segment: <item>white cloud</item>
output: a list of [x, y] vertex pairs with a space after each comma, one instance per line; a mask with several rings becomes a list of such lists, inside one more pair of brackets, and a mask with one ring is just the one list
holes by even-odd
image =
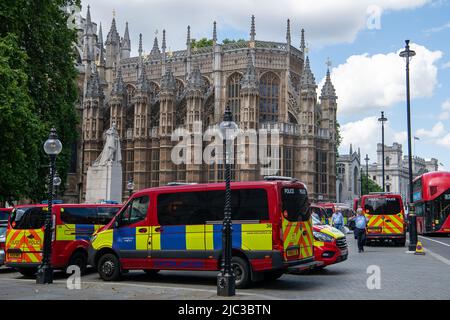
[[437, 144], [441, 146], [443, 146], [449, 149], [450, 149], [450, 133], [448, 133], [448, 134], [441, 138], [437, 140]]
[[105, 35], [109, 29], [113, 8], [117, 13], [116, 18], [118, 25], [119, 32], [123, 33], [125, 21], [130, 21], [129, 27], [132, 37], [132, 48], [136, 50], [138, 34], [142, 32], [146, 51], [151, 49], [155, 29], [166, 29], [168, 44], [173, 49], [181, 49], [185, 47], [186, 26], [190, 24], [193, 38], [211, 37], [213, 20], [217, 20], [219, 40], [227, 37], [223, 30], [233, 30], [239, 34], [248, 35], [251, 14], [255, 14], [257, 39], [266, 40], [285, 41], [286, 18], [291, 18], [293, 44], [299, 46], [300, 27], [304, 27], [307, 33], [308, 41], [312, 46], [319, 46], [345, 42], [352, 42], [360, 31], [366, 29], [368, 17], [367, 8], [371, 6], [378, 6], [379, 12], [394, 11], [417, 8], [428, 4], [432, 0], [339, 0], [280, 0], [276, 2], [272, 0], [230, 0], [226, 1], [196, 0], [185, 1], [181, 0], [154, 0], [150, 1], [140, 0], [97, 0], [84, 3], [83, 13], [85, 13], [87, 4], [91, 4], [91, 14], [94, 21], [103, 23]]
[[[354, 149], [360, 147], [362, 155], [368, 154], [372, 164], [372, 162], [376, 162], [376, 154], [377, 144], [381, 142], [381, 124], [377, 121], [378, 117], [367, 117], [363, 119], [341, 125], [341, 129], [342, 141], [340, 149], [340, 154], [347, 154], [351, 143]], [[389, 122], [385, 123], [385, 145], [392, 145], [393, 141], [405, 145], [407, 135], [405, 131], [397, 132], [390, 127]]]
[[450, 117], [450, 99], [445, 100], [441, 106], [442, 112], [439, 114], [438, 119], [441, 120], [448, 120]]
[[[351, 114], [357, 112], [372, 111], [387, 108], [405, 99], [406, 86], [405, 81], [405, 65], [403, 59], [399, 57], [399, 51], [386, 54], [376, 54], [371, 56], [367, 54], [349, 56], [345, 63], [333, 68], [331, 76], [339, 99], [338, 113]], [[431, 51], [422, 45], [411, 44], [411, 48], [416, 51], [416, 56], [412, 59], [410, 67], [411, 85], [411, 98], [431, 97], [438, 83], [437, 74], [438, 67], [434, 64], [442, 57], [442, 51]], [[319, 87], [320, 89], [326, 79], [322, 79]]]
[[450, 68], [450, 61], [448, 62], [443, 64], [442, 67], [444, 69]]
[[444, 125], [440, 120], [439, 122], [434, 125], [431, 130], [420, 129], [416, 131], [416, 135], [420, 138], [429, 139], [433, 139], [441, 137], [446, 131]]

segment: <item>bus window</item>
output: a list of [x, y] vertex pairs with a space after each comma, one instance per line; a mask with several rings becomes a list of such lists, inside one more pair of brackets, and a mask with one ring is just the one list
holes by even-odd
[[299, 221], [306, 221], [310, 219], [310, 210], [308, 210], [308, 200], [307, 193], [305, 189], [291, 188], [282, 188], [282, 210], [287, 212], [286, 219], [292, 222]]
[[43, 207], [30, 207], [26, 208], [19, 208], [12, 211], [10, 221], [12, 228], [17, 229], [38, 229], [43, 227], [45, 223], [46, 212]]
[[386, 198], [382, 197], [378, 198], [374, 198], [368, 197], [365, 201], [364, 209], [368, 211], [369, 214], [374, 215], [386, 214], [387, 215], [400, 213], [401, 211], [400, 199], [398, 198], [390, 197]]

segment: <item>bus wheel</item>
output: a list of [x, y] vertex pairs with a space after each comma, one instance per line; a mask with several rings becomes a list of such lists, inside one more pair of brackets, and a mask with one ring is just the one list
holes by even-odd
[[19, 268], [18, 270], [23, 276], [28, 277], [34, 277], [37, 271], [37, 268]]
[[250, 267], [247, 261], [240, 257], [234, 256], [233, 256], [231, 261], [232, 267], [234, 271], [235, 277], [235, 287], [238, 289], [246, 288], [249, 285], [251, 280], [250, 275]]
[[160, 270], [156, 269], [143, 269], [144, 272], [149, 276], [153, 276], [157, 274]]
[[80, 251], [76, 252], [71, 256], [71, 257], [69, 261], [69, 266], [74, 265], [79, 267], [81, 275], [82, 273], [83, 275], [86, 271], [87, 267], [87, 258], [86, 254]]
[[97, 268], [100, 276], [103, 280], [108, 281], [114, 281], [119, 279], [121, 275], [120, 264], [119, 259], [113, 254], [109, 253], [100, 257]]

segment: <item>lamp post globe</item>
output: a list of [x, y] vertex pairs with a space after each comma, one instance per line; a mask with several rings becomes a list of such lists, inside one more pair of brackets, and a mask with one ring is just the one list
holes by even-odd
[[62, 144], [57, 135], [55, 128], [52, 128], [48, 138], [43, 145], [44, 151], [50, 157], [50, 170], [48, 188], [48, 206], [45, 218], [44, 240], [43, 249], [42, 261], [38, 269], [36, 276], [36, 284], [48, 284], [53, 283], [53, 271], [51, 263], [52, 237], [52, 209], [54, 189], [55, 185], [61, 184], [61, 180], [59, 176], [55, 176], [56, 171], [55, 168], [56, 157], [62, 150]]
[[132, 194], [135, 187], [134, 181], [130, 178], [127, 183], [127, 189], [129, 192], [129, 193], [130, 198]]
[[238, 133], [238, 127], [236, 123], [232, 121], [232, 114], [229, 106], [227, 106], [222, 121], [219, 126], [220, 133], [222, 138], [226, 143], [225, 160], [225, 197], [224, 216], [222, 228], [222, 257], [221, 270], [217, 277], [217, 296], [235, 296], [235, 276], [232, 264], [232, 241], [231, 198], [231, 152], [233, 149], [234, 144], [233, 142]]

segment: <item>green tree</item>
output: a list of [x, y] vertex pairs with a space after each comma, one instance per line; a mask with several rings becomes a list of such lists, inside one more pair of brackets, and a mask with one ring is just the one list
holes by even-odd
[[[382, 187], [377, 184], [376, 182], [369, 178], [368, 180], [365, 173], [366, 172], [363, 172], [361, 177], [362, 179], [362, 194], [368, 194], [371, 192], [382, 192]], [[367, 182], [367, 180], [368, 181], [368, 185]]]
[[198, 40], [194, 39], [191, 40], [191, 48], [198, 48], [209, 47], [213, 45], [213, 41], [212, 39], [202, 38]]
[[[19, 53], [24, 52], [27, 58], [20, 68], [27, 76], [28, 97], [31, 101], [29, 108], [31, 118], [37, 117], [43, 128], [33, 133], [27, 132], [23, 137], [27, 140], [22, 151], [27, 154], [26, 160], [34, 166], [34, 173], [18, 177], [24, 173], [20, 170], [13, 175], [17, 180], [23, 182], [26, 178], [28, 183], [26, 190], [22, 190], [20, 195], [16, 194], [16, 198], [29, 198], [33, 200], [40, 200], [45, 198], [46, 189], [45, 184], [48, 169], [44, 166], [48, 164], [48, 159], [42, 149], [42, 144], [45, 140], [51, 127], [55, 127], [63, 144], [63, 152], [58, 156], [57, 165], [57, 170], [62, 179], [64, 184], [70, 162], [72, 146], [77, 137], [76, 125], [78, 120], [74, 106], [78, 96], [75, 79], [77, 74], [74, 64], [75, 56], [73, 45], [76, 41], [76, 31], [68, 28], [69, 13], [64, 12], [62, 8], [68, 5], [79, 4], [79, 0], [8, 0], [0, 2], [0, 38], [12, 34], [17, 39], [18, 47], [11, 47]], [[38, 147], [39, 158], [29, 157], [28, 153]], [[11, 121], [18, 123], [22, 121], [15, 117]], [[2, 175], [0, 185], [6, 184]], [[17, 160], [13, 158], [8, 159], [12, 162]], [[10, 149], [11, 145], [4, 148]]]
[[238, 43], [242, 42], [246, 42], [246, 40], [242, 39], [237, 39], [239, 40], [225, 38], [222, 42], [224, 44]]
[[19, 48], [16, 37], [9, 35], [0, 39], [0, 135], [1, 139], [0, 148], [0, 203], [17, 199], [21, 196], [31, 193], [39, 178], [36, 166], [40, 161], [40, 146], [41, 142], [38, 137], [43, 135], [44, 131], [38, 117], [33, 111], [33, 103], [28, 91], [28, 77], [22, 68], [27, 62], [27, 57], [24, 51]]

